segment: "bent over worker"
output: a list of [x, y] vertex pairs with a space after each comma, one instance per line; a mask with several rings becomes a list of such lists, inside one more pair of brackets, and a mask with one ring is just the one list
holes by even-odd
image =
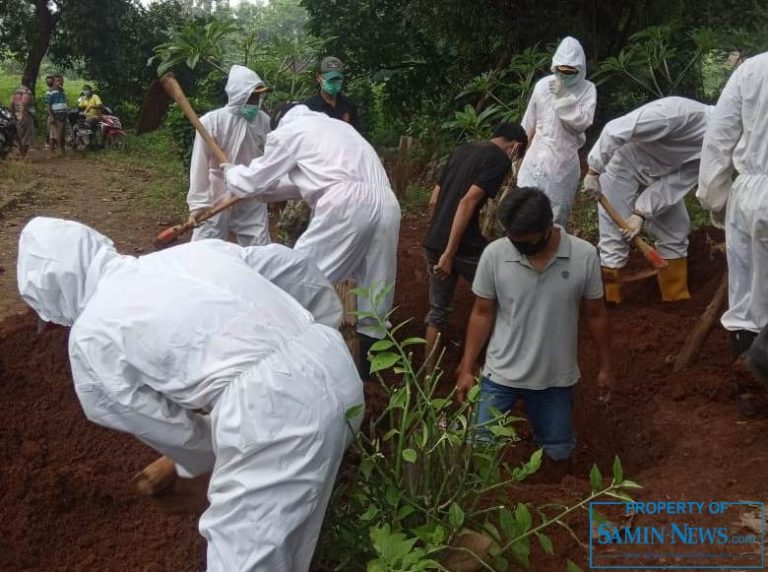
[[[268, 88], [257, 74], [244, 66], [235, 65], [231, 68], [226, 86], [228, 105], [208, 113], [201, 118], [202, 123], [233, 162], [248, 163], [253, 159], [262, 155], [266, 137], [270, 130], [269, 116], [261, 110], [261, 101]], [[239, 245], [246, 246], [268, 244], [270, 240], [267, 206], [258, 201], [245, 200], [201, 223], [193, 232], [192, 241], [211, 237], [227, 240], [230, 230], [234, 233]], [[216, 159], [201, 136], [197, 133], [192, 153], [190, 169], [190, 183], [187, 199], [191, 220], [196, 221], [199, 215], [224, 199], [227, 193], [225, 179]]]
[[578, 151], [586, 141], [585, 132], [592, 124], [596, 106], [596, 89], [594, 84], [586, 79], [586, 57], [580, 42], [571, 36], [562, 40], [552, 59], [552, 74], [539, 80], [535, 86], [522, 121], [530, 142], [529, 150], [523, 160], [518, 177], [519, 187], [535, 187], [545, 192], [552, 203], [554, 222], [567, 229], [574, 197], [578, 186], [581, 172]]
[[[309, 226], [296, 243], [294, 249], [307, 255], [333, 283], [347, 279], [355, 281], [359, 287], [371, 290], [394, 285], [396, 277], [397, 249], [400, 220], [400, 208], [385, 171], [373, 147], [350, 125], [309, 109], [303, 105], [294, 105], [282, 115], [276, 129], [268, 135], [264, 155], [247, 165], [224, 165], [226, 179], [232, 193], [242, 197], [257, 197], [268, 202], [302, 198], [314, 210]], [[369, 314], [374, 312], [383, 318], [391, 310], [394, 292], [392, 287], [381, 303], [375, 309], [367, 296], [358, 296], [358, 309], [362, 314], [357, 330], [360, 343], [359, 363], [362, 369], [371, 344], [384, 335]]]
[[35, 217], [22, 231], [19, 245], [18, 284], [21, 295], [43, 320], [71, 327], [69, 353], [76, 392], [87, 418], [100, 425], [131, 434], [175, 462], [179, 475], [189, 477], [212, 472], [208, 493], [210, 505], [200, 519], [199, 529], [208, 542], [207, 569], [211, 571], [305, 572], [309, 567], [341, 457], [360, 421], [345, 419], [349, 408], [362, 403], [362, 385], [341, 334], [331, 327], [318, 323], [296, 300], [250, 266], [247, 259], [258, 254], [220, 240], [198, 241], [138, 258], [118, 255], [108, 238], [77, 222]]
[[690, 99], [679, 97], [667, 97], [646, 104], [607, 124], [588, 156], [589, 171], [584, 181], [584, 191], [597, 201], [602, 192], [628, 224], [628, 230], [622, 233], [603, 208], [599, 207], [600, 256], [606, 283], [606, 301], [617, 303], [622, 302], [620, 272], [628, 263], [629, 243], [644, 227], [656, 238], [656, 247], [669, 264], [656, 275], [663, 301], [678, 301], [690, 298], [687, 282], [687, 260], [690, 219], [684, 201], [684, 196], [696, 186], [701, 148], [711, 107]]
[[[731, 334], [735, 357], [748, 350], [757, 334], [768, 324], [768, 204], [768, 115], [766, 108], [768, 97], [768, 51], [748, 59], [733, 72], [721, 94], [708, 125], [703, 145], [697, 197], [717, 225], [725, 228], [729, 287], [729, 307], [721, 319], [723, 325]], [[734, 170], [738, 176], [733, 180]]]

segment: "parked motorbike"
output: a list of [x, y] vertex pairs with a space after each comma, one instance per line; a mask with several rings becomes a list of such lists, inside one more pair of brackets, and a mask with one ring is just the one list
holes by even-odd
[[113, 149], [120, 150], [125, 148], [125, 133], [122, 128], [121, 122], [119, 118], [113, 114], [112, 110], [108, 107], [104, 105], [101, 119], [102, 139], [104, 147]]
[[79, 148], [86, 149], [93, 149], [98, 148], [96, 134], [86, 120], [85, 114], [77, 108], [71, 108], [68, 113], [68, 119], [71, 127], [72, 139], [71, 145], [74, 151]]
[[105, 106], [100, 120], [95, 126], [87, 121], [84, 113], [75, 107], [69, 111], [69, 119], [72, 127], [73, 141], [72, 145], [75, 150], [79, 147], [87, 149], [105, 148], [118, 150], [125, 148], [125, 135], [119, 118], [115, 116], [110, 108]]
[[17, 133], [13, 116], [10, 110], [0, 107], [0, 159], [5, 159], [12, 149]]

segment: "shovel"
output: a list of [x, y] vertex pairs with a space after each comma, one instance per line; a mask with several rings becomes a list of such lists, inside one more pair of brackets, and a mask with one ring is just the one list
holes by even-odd
[[[667, 266], [667, 262], [656, 249], [647, 244], [642, 238], [636, 236], [632, 242], [655, 269], [662, 269]], [[626, 230], [626, 223], [621, 215], [615, 209], [605, 196], [604, 194], [601, 194], [599, 200], [600, 205], [601, 205], [617, 227], [622, 230]]]
[[[172, 73], [167, 73], [153, 83], [144, 102], [139, 119], [137, 129], [138, 135], [158, 129], [171, 102], [176, 102], [208, 146], [216, 158], [219, 164], [229, 162], [227, 155], [218, 145], [214, 139], [200, 121], [178, 82]], [[196, 222], [188, 221], [169, 228], [158, 234], [153, 243], [157, 249], [169, 246], [181, 235], [197, 226], [204, 221], [239, 202], [240, 198], [236, 197], [231, 197], [199, 215]]]

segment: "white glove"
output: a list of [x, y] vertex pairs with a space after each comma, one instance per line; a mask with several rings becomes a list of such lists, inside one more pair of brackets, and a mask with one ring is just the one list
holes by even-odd
[[199, 209], [190, 210], [188, 221], [196, 226], [199, 224], [198, 218], [208, 209], [206, 208], [197, 208]]
[[644, 221], [642, 217], [636, 214], [632, 214], [629, 218], [626, 219], [626, 229], [622, 231], [622, 235], [623, 234], [626, 240], [631, 241], [638, 235], [642, 228]]
[[219, 167], [226, 175], [227, 170], [235, 166], [233, 163], [221, 163], [219, 166]]
[[554, 76], [549, 80], [549, 90], [556, 98], [561, 97], [565, 94], [565, 87], [561, 80], [558, 77]]
[[602, 195], [599, 174], [587, 174], [584, 179], [582, 185], [582, 191], [591, 199], [598, 201]]
[[725, 229], [725, 218], [726, 212], [725, 207], [719, 211], [710, 210], [710, 221], [712, 225], [716, 228], [721, 229]]

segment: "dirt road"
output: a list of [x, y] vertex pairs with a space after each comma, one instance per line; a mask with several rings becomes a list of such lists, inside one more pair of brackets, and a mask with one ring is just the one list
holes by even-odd
[[147, 185], [156, 174], [149, 170], [125, 164], [109, 164], [93, 156], [70, 155], [65, 157], [51, 157], [39, 151], [31, 155], [31, 163], [0, 162], [0, 205], [8, 205], [0, 211], [0, 319], [24, 311], [25, 307], [16, 294], [16, 282], [15, 265], [18, 234], [30, 218], [40, 215], [75, 219], [91, 226], [113, 239], [121, 253], [140, 253], [151, 249], [151, 241], [163, 225], [173, 223], [170, 205], [159, 205], [159, 211], [148, 208]]

